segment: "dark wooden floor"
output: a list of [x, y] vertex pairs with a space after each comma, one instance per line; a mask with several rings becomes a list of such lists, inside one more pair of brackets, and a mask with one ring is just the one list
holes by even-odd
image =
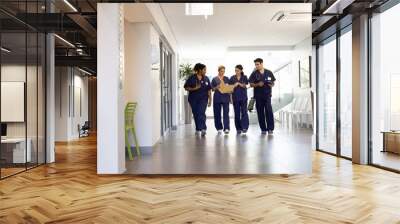
[[92, 137], [67, 144], [57, 144], [56, 163], [40, 167], [7, 179], [0, 181], [0, 223], [173, 223], [318, 223], [365, 223], [378, 224], [400, 223], [400, 175], [372, 167], [355, 165], [348, 161], [313, 151], [313, 173], [309, 175], [211, 175], [140, 176], [130, 175], [100, 176], [96, 174], [96, 139]]

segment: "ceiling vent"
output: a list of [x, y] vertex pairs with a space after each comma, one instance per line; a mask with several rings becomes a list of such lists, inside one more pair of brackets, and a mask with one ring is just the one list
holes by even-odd
[[311, 12], [293, 11], [280, 11], [275, 14], [274, 15], [271, 19], [272, 22], [298, 22], [311, 21]]

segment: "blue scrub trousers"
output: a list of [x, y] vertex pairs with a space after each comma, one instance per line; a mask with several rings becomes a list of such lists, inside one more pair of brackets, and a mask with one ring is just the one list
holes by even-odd
[[207, 129], [206, 122], [206, 110], [208, 102], [208, 100], [195, 100], [193, 101], [189, 101], [192, 111], [195, 124], [196, 131], [206, 130]]
[[247, 99], [245, 100], [241, 100], [235, 101], [233, 102], [235, 122], [235, 126], [237, 131], [240, 131], [247, 130], [249, 126], [249, 119], [247, 109]]
[[258, 117], [259, 125], [262, 131], [273, 131], [274, 129], [274, 120], [272, 107], [271, 102], [271, 97], [269, 97], [265, 99], [256, 98], [256, 108]]
[[[218, 102], [214, 102], [213, 106], [214, 114], [214, 118], [215, 128], [218, 130], [228, 130], [230, 129], [229, 118], [229, 101], [228, 103]], [[223, 123], [222, 125], [221, 118], [221, 108], [223, 111]]]

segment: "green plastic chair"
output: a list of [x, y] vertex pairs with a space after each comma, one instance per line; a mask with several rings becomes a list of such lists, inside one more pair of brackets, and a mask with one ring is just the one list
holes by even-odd
[[133, 136], [135, 142], [135, 146], [137, 155], [141, 155], [141, 154], [136, 134], [135, 129], [135, 125], [134, 120], [137, 104], [137, 103], [132, 102], [128, 102], [125, 108], [125, 145], [126, 145], [130, 161], [131, 160], [133, 160], [133, 156], [131, 150], [131, 146], [129, 142], [129, 132], [131, 132]]

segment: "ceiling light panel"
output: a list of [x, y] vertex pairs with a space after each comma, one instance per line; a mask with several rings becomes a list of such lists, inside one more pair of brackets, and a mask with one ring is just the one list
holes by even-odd
[[213, 3], [185, 3], [185, 14], [188, 16], [208, 16], [213, 15]]

